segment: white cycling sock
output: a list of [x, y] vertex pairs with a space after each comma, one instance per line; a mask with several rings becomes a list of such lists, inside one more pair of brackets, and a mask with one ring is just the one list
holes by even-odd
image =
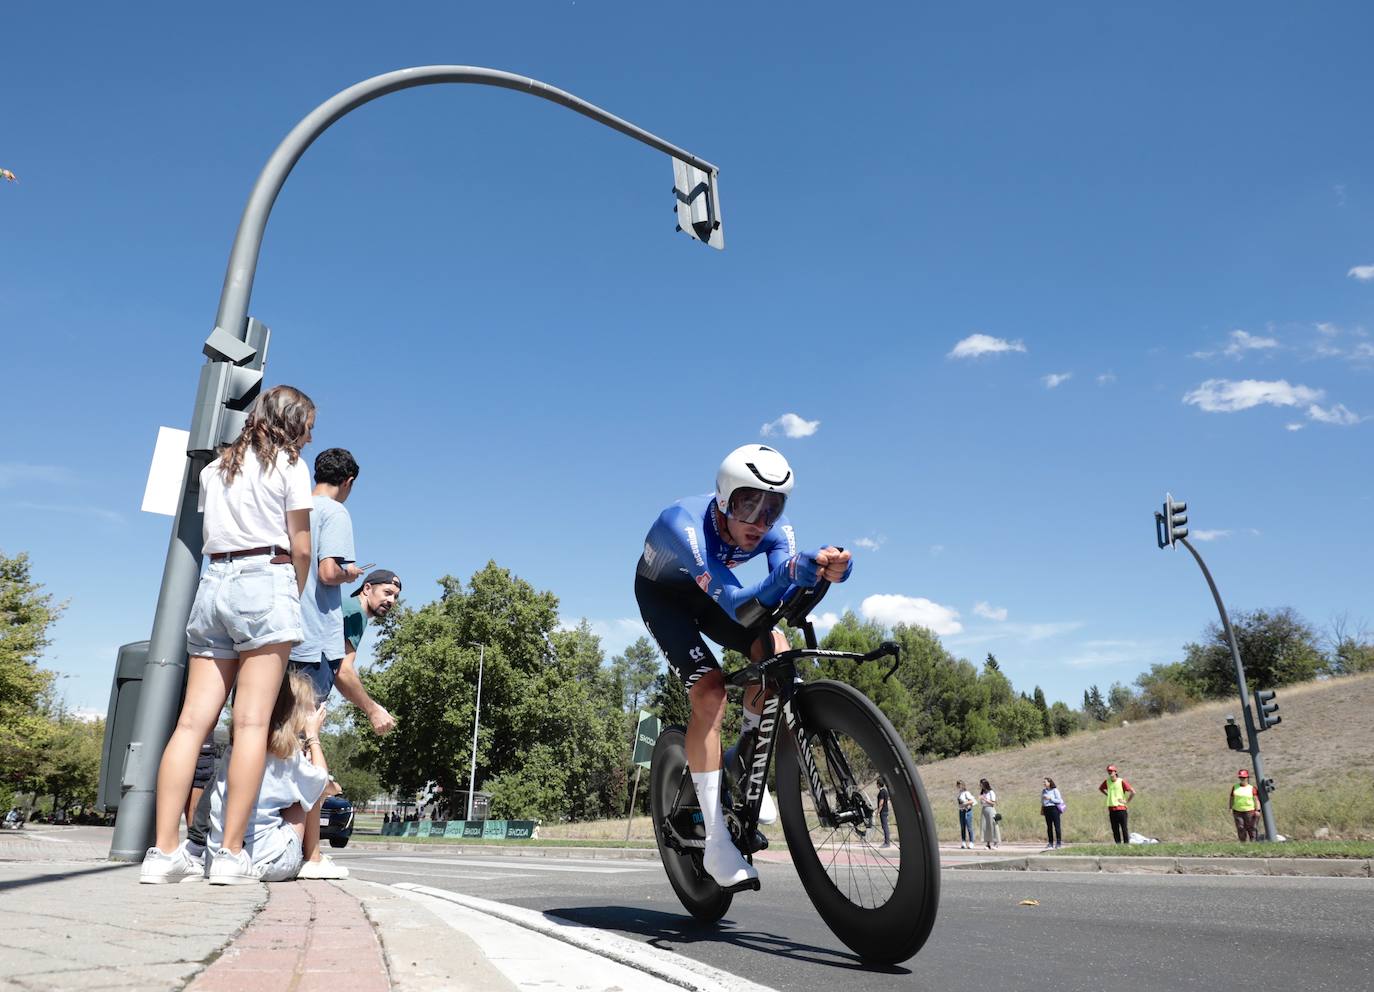
[[724, 817], [720, 798], [721, 772], [717, 770], [708, 772], [693, 772], [692, 777], [706, 832], [703, 867], [721, 886], [730, 886], [757, 876], [757, 870], [747, 862], [732, 842]]
[[750, 731], [758, 728], [761, 724], [761, 713], [755, 713], [746, 708], [743, 711], [741, 732], [741, 736]]

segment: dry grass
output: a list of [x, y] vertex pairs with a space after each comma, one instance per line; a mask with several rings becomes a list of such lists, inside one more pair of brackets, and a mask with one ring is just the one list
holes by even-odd
[[[978, 779], [987, 777], [998, 792], [1004, 814], [1003, 829], [1005, 839], [1031, 841], [1045, 837], [1038, 799], [1043, 776], [1055, 778], [1068, 803], [1063, 823], [1066, 842], [1110, 841], [1103, 801], [1098, 789], [1108, 763], [1115, 763], [1138, 794], [1131, 807], [1131, 829], [1164, 840], [1199, 841], [1235, 838], [1224, 803], [1237, 769], [1248, 766], [1250, 756], [1225, 749], [1224, 716], [1238, 712], [1238, 701], [1206, 704], [1181, 714], [1121, 727], [1038, 742], [1028, 747], [935, 762], [921, 767], [922, 778], [936, 810], [941, 839], [957, 841], [958, 829], [954, 811], [955, 780], [963, 779], [976, 794]], [[1274, 803], [1278, 831], [1293, 838], [1311, 838], [1317, 829], [1325, 826], [1333, 838], [1374, 839], [1374, 791], [1370, 790], [1374, 751], [1374, 673], [1286, 688], [1278, 693], [1284, 723], [1262, 734], [1261, 743], [1267, 773], [1277, 781]]]

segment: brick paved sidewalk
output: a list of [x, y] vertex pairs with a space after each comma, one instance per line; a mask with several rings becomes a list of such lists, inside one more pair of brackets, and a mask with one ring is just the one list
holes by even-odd
[[242, 934], [188, 987], [188, 992], [238, 992], [245, 989], [264, 992], [386, 992], [391, 988], [380, 943], [357, 898], [325, 881], [267, 884], [268, 903]]

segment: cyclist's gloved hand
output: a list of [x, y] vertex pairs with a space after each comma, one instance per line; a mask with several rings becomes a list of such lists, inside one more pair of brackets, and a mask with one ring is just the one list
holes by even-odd
[[848, 551], [832, 546], [826, 546], [817, 553], [817, 562], [821, 570], [820, 577], [832, 582], [842, 582], [846, 580], [852, 571], [852, 556]]
[[821, 552], [800, 552], [792, 557], [788, 563], [789, 577], [795, 585], [804, 588], [811, 588], [815, 586], [820, 576], [821, 566], [817, 559]]

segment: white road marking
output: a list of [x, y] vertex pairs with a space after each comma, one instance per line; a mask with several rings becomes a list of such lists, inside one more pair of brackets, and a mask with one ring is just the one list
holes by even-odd
[[[596, 928], [579, 925], [551, 915], [462, 894], [409, 883], [396, 883], [391, 889], [417, 897], [427, 897], [425, 904], [433, 907], [433, 900], [440, 900], [552, 938], [636, 971], [640, 981], [623, 987], [639, 990], [670, 988], [692, 992], [776, 992], [770, 988], [682, 956]], [[475, 921], [470, 916], [464, 924], [451, 924], [471, 934]], [[486, 952], [488, 943], [479, 941]]]
[[354, 863], [349, 866], [350, 872], [364, 872], [433, 878], [451, 878], [465, 880], [486, 880], [530, 877], [525, 875], [516, 873], [486, 874], [474, 874], [451, 872], [438, 872], [434, 871], [424, 872], [382, 867], [373, 867]]
[[540, 863], [543, 859], [521, 859], [517, 861], [497, 861], [485, 859], [398, 857], [374, 858], [373, 861], [391, 861], [429, 865], [442, 865], [481, 868], [500, 868], [518, 871], [542, 871], [605, 874], [616, 874], [640, 872], [659, 869], [658, 865], [646, 863], [642, 866], [629, 867], [609, 865], [604, 862], [586, 865], [576, 865]]

